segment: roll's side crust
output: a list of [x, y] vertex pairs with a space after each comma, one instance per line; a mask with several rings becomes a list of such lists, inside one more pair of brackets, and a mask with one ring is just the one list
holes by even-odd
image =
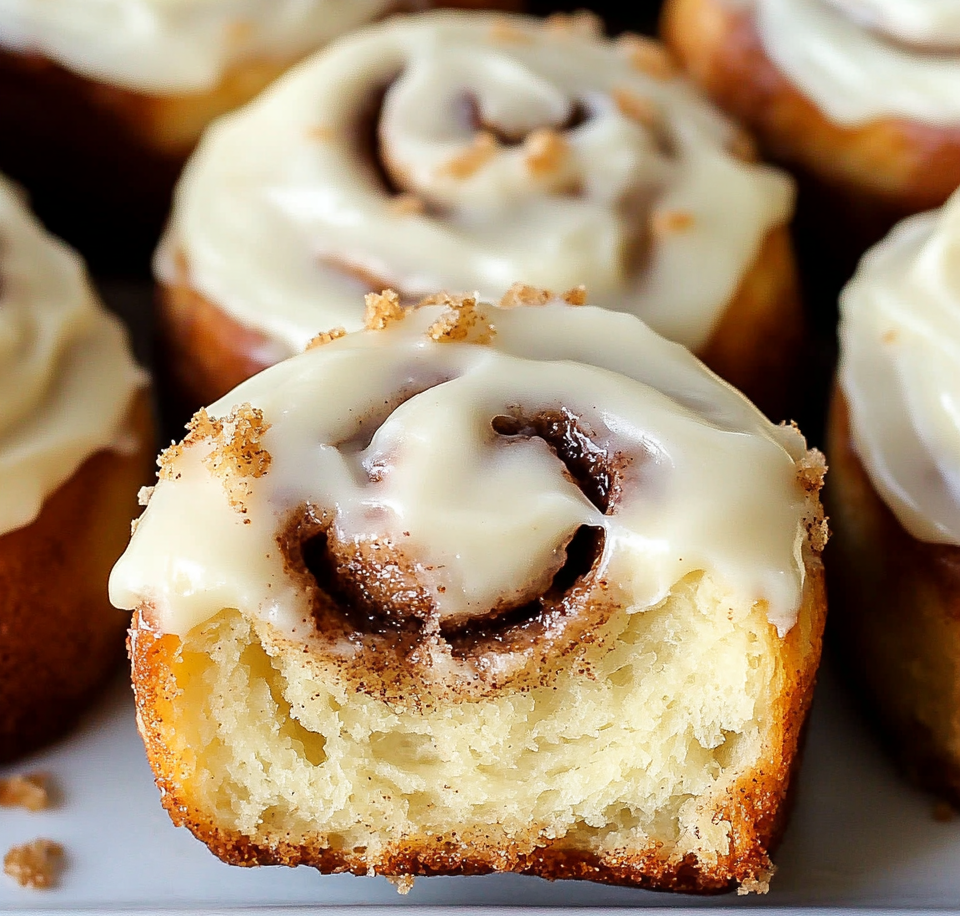
[[692, 76], [716, 103], [742, 121], [774, 158], [799, 169], [825, 184], [838, 212], [850, 207], [862, 225], [872, 227], [870, 235], [877, 238], [902, 216], [941, 205], [960, 182], [960, 127], [948, 129], [895, 118], [879, 120], [858, 128], [834, 124], [782, 74], [764, 50], [749, 11], [738, 11], [720, 0], [668, 0], [660, 24], [665, 41]]
[[791, 779], [799, 761], [803, 725], [812, 697], [826, 611], [823, 572], [819, 557], [809, 556], [803, 602], [797, 624], [782, 641], [777, 664], [777, 700], [765, 728], [763, 759], [733, 785], [715, 817], [730, 819], [730, 849], [714, 863], [706, 864], [689, 854], [677, 862], [655, 841], [645, 849], [601, 855], [560, 838], [521, 837], [509, 846], [484, 844], [484, 837], [424, 835], [389, 845], [373, 860], [362, 850], [325, 848], [319, 841], [263, 843], [219, 827], [190, 791], [199, 764], [195, 756], [176, 749], [178, 683], [175, 671], [183, 664], [181, 639], [172, 635], [158, 635], [149, 627], [150, 608], [137, 610], [127, 643], [133, 666], [138, 722], [165, 806], [176, 825], [185, 826], [223, 860], [234, 865], [310, 865], [325, 873], [379, 874], [389, 876], [470, 875], [510, 871], [552, 879], [583, 878], [609, 884], [706, 894], [735, 889], [764, 890], [773, 868], [769, 855], [779, 840], [788, 813]]
[[960, 547], [918, 541], [906, 531], [875, 490], [855, 450], [850, 433], [848, 406], [840, 390], [834, 393], [828, 435], [832, 479], [825, 495], [833, 530], [829, 586], [842, 655], [854, 683], [868, 703], [882, 735], [911, 780], [960, 806]]
[[[744, 392], [774, 420], [787, 416], [804, 334], [804, 319], [791, 240], [786, 227], [779, 227], [769, 233], [702, 352], [697, 354], [713, 371]], [[275, 348], [266, 335], [237, 321], [190, 285], [189, 266], [182, 254], [177, 255], [176, 281], [158, 285], [158, 320], [163, 359], [173, 386], [191, 410], [218, 399], [241, 382], [272, 364], [266, 356]], [[318, 326], [317, 334], [330, 329]]]
[[47, 498], [37, 520], [0, 537], [0, 761], [12, 759], [58, 737], [69, 727], [115, 669], [122, 656], [125, 616], [109, 605], [106, 586], [110, 570], [129, 538], [129, 519], [137, 512], [137, 488], [150, 479], [154, 439], [147, 395], [140, 395], [132, 407], [128, 428], [136, 438], [137, 448], [132, 454], [101, 450], [88, 458], [67, 482]]

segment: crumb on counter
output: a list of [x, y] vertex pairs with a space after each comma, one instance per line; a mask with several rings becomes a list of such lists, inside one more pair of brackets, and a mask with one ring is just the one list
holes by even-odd
[[413, 887], [415, 882], [414, 876], [410, 875], [404, 875], [400, 876], [386, 876], [387, 881], [391, 883], [396, 889], [399, 894], [404, 895], [408, 894]]
[[773, 865], [767, 870], [760, 873], [755, 876], [744, 879], [737, 889], [737, 895], [742, 896], [753, 894], [764, 895], [768, 893], [770, 888], [770, 882], [776, 870]]
[[695, 225], [695, 217], [689, 211], [673, 209], [657, 209], [651, 214], [650, 223], [650, 228], [653, 235], [658, 238], [662, 238], [686, 232]]
[[346, 328], [338, 326], [327, 331], [319, 333], [310, 340], [305, 349], [310, 350], [314, 349], [346, 336]]
[[482, 310], [477, 307], [476, 299], [472, 297], [456, 297], [450, 296], [447, 300], [448, 307], [434, 323], [427, 330], [428, 337], [437, 342], [464, 342], [478, 344], [488, 344], [496, 332], [494, 327]]
[[648, 99], [625, 87], [616, 87], [611, 90], [611, 97], [621, 114], [625, 117], [645, 127], [652, 127], [658, 122], [658, 110], [654, 103]]
[[443, 164], [440, 168], [440, 174], [457, 179], [466, 179], [472, 176], [496, 154], [499, 145], [496, 136], [488, 131], [481, 130], [475, 133], [471, 145]]
[[365, 306], [364, 325], [367, 330], [383, 330], [392, 322], [404, 319], [407, 313], [400, 303], [400, 298], [398, 293], [391, 289], [386, 289], [379, 293], [370, 293], [365, 295]]
[[15, 775], [11, 777], [0, 778], [0, 807], [21, 807], [31, 811], [39, 811], [51, 806], [51, 794], [49, 786], [49, 775], [42, 773], [31, 773], [24, 775]]
[[676, 77], [679, 73], [679, 67], [670, 52], [658, 41], [632, 33], [624, 33], [617, 38], [615, 42], [617, 48], [626, 56], [634, 69], [658, 80], [665, 81]]
[[4, 857], [4, 872], [22, 886], [41, 889], [55, 886], [63, 862], [64, 850], [61, 844], [45, 838], [39, 838], [31, 842], [11, 847]]
[[528, 285], [517, 281], [509, 288], [501, 299], [499, 305], [503, 308], [511, 308], [544, 305], [553, 298], [553, 293], [549, 290]]
[[540, 128], [531, 132], [526, 138], [524, 144], [525, 163], [530, 172], [536, 175], [545, 175], [558, 172], [565, 162], [569, 152], [569, 146], [564, 136], [552, 128]]

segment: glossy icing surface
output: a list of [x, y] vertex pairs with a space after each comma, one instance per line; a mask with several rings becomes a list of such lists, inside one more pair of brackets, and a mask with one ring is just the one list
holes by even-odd
[[331, 326], [361, 327], [361, 293], [390, 286], [412, 302], [438, 289], [473, 290], [495, 301], [517, 280], [560, 292], [585, 283], [594, 304], [638, 314], [660, 333], [695, 348], [704, 344], [770, 231], [788, 222], [792, 209], [793, 185], [782, 172], [738, 158], [731, 150], [744, 138], [680, 76], [659, 46], [633, 38], [614, 43], [573, 25], [526, 18], [448, 11], [389, 20], [346, 37], [297, 67], [247, 108], [222, 120], [207, 134], [180, 183], [170, 227], [156, 264], [165, 283], [184, 282], [244, 326], [266, 333], [278, 357], [299, 351], [314, 334]]
[[26, 207], [13, 185], [0, 177], [0, 480], [0, 534], [26, 525], [36, 517], [46, 496], [72, 475], [84, 459], [100, 449], [129, 447], [124, 426], [134, 392], [145, 384], [145, 375], [133, 362], [122, 325], [100, 305], [88, 281], [80, 257], [60, 241], [47, 234]]

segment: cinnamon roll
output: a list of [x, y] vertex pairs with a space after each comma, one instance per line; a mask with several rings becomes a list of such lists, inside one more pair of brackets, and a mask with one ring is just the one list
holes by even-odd
[[149, 476], [153, 440], [144, 389], [145, 377], [130, 356], [124, 329], [97, 301], [77, 255], [41, 229], [10, 183], [0, 177], [0, 634], [0, 760], [7, 760], [59, 735], [69, 726], [122, 657], [125, 621], [107, 602], [107, 575], [128, 538], [128, 513], [136, 507], [135, 491]]
[[657, 331], [696, 350], [713, 369], [775, 410], [799, 336], [800, 314], [787, 224], [792, 208], [792, 184], [784, 174], [746, 159], [745, 136], [699, 96], [657, 44], [634, 36], [605, 40], [588, 16], [551, 20], [445, 12], [393, 19], [337, 42], [291, 73], [244, 110], [219, 122], [208, 132], [178, 186], [173, 213], [156, 261], [172, 372], [195, 405], [210, 401], [258, 370], [301, 349], [321, 327], [360, 328], [362, 293], [391, 286], [409, 303], [436, 289], [469, 289], [497, 301], [519, 280], [561, 293], [584, 284], [594, 304], [639, 315]]
[[[6, 139], [0, 150], [0, 168], [27, 184], [48, 222], [112, 269], [140, 250], [144, 263], [159, 234], [177, 174], [204, 127], [217, 116], [249, 100], [293, 63], [341, 34], [394, 11], [434, 6], [429, 0], [159, 0], [0, 0], [0, 134]], [[456, 0], [446, 5], [516, 7], [519, 0]]]
[[110, 582], [112, 601], [134, 611], [130, 645], [140, 728], [167, 810], [224, 860], [238, 865], [283, 864], [395, 877], [504, 871], [696, 892], [765, 889], [818, 661], [825, 610], [819, 555], [825, 533], [817, 495], [824, 468], [795, 427], [775, 426], [682, 348], [657, 336], [633, 316], [547, 299], [545, 304], [507, 309], [444, 293], [411, 310], [391, 291], [367, 296], [366, 330], [325, 332], [303, 353], [262, 372], [192, 419], [187, 437], [162, 455], [159, 481]]
[[810, 185], [811, 205], [822, 212], [819, 229], [858, 255], [902, 217], [941, 205], [960, 183], [960, 8], [950, 0], [676, 0], [668, 0], [661, 23], [665, 39], [693, 77], [720, 106], [746, 123], [773, 157], [797, 170]]
[[915, 216], [902, 223], [866, 257], [841, 298], [841, 361], [829, 436], [832, 476], [829, 505], [834, 538], [830, 585], [838, 626], [842, 627], [848, 663], [898, 758], [916, 781], [960, 805], [960, 548], [960, 425], [955, 401], [960, 387], [960, 279], [955, 268], [960, 250], [960, 197], [955, 195], [942, 210]]

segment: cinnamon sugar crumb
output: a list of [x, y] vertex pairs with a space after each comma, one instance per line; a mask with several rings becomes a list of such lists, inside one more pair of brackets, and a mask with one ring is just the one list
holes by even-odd
[[548, 128], [540, 128], [529, 134], [524, 143], [525, 162], [529, 170], [535, 175], [541, 175], [553, 173], [560, 169], [567, 157], [569, 149], [566, 139], [555, 130]]
[[816, 449], [809, 449], [797, 463], [797, 479], [803, 491], [813, 498], [808, 505], [812, 507], [804, 523], [809, 537], [811, 548], [817, 553], [822, 552], [829, 538], [829, 527], [821, 504], [815, 499], [823, 486], [828, 468], [824, 454]]
[[17, 775], [6, 778], [0, 778], [0, 807], [21, 807], [31, 811], [38, 811], [50, 807], [51, 801], [48, 785], [49, 777], [42, 773], [32, 773], [23, 776]]
[[325, 332], [318, 334], [311, 339], [304, 350], [311, 350], [329, 343], [346, 335], [346, 328], [338, 326]]
[[[248, 511], [245, 501], [253, 493], [248, 478], [260, 478], [268, 472], [273, 457], [262, 447], [261, 439], [271, 425], [264, 421], [262, 411], [246, 403], [237, 407], [224, 418], [213, 418], [202, 408], [188, 424], [188, 432], [180, 448], [212, 439], [213, 448], [203, 459], [203, 463], [213, 476], [220, 477], [232, 508], [244, 516]], [[245, 518], [244, 523], [249, 524], [250, 520]]]
[[396, 215], [417, 215], [425, 212], [425, 205], [423, 200], [419, 197], [410, 193], [402, 193], [392, 199], [389, 205], [390, 211]]
[[162, 451], [157, 458], [157, 463], [159, 468], [158, 475], [158, 479], [174, 479], [178, 476], [174, 469], [177, 460], [182, 453], [182, 445], [171, 441], [171, 445]]
[[390, 289], [386, 289], [379, 293], [370, 293], [365, 296], [365, 305], [364, 327], [369, 330], [384, 330], [391, 322], [402, 320], [407, 314], [401, 305], [398, 293]]
[[650, 127], [656, 124], [658, 120], [658, 110], [654, 103], [629, 89], [621, 87], [615, 87], [611, 92], [611, 96], [620, 113], [629, 119], [645, 127]]
[[517, 282], [509, 288], [500, 301], [500, 308], [512, 308], [528, 306], [540, 306], [545, 304], [553, 298], [553, 293], [549, 290], [532, 286]]
[[386, 876], [387, 880], [394, 886], [399, 894], [404, 895], [408, 894], [413, 887], [415, 882], [414, 876], [410, 875], [403, 875], [401, 876]]
[[479, 131], [474, 135], [472, 145], [440, 167], [440, 174], [462, 180], [470, 177], [486, 164], [496, 153], [498, 146], [498, 142], [495, 136], [488, 131]]
[[695, 222], [694, 215], [687, 211], [663, 209], [654, 211], [651, 216], [651, 231], [655, 237], [664, 237], [681, 233], [691, 229]]
[[563, 293], [560, 298], [569, 304], [575, 306], [581, 306], [585, 304], [587, 300], [587, 291], [586, 286], [582, 284]]
[[618, 37], [615, 43], [617, 47], [628, 59], [634, 69], [658, 80], [664, 81], [677, 77], [680, 68], [671, 54], [660, 42], [631, 33], [625, 33]]
[[531, 43], [533, 37], [525, 31], [521, 29], [507, 17], [502, 16], [496, 18], [490, 31], [490, 38], [494, 41], [498, 42], [523, 43]]
[[441, 291], [425, 297], [418, 302], [415, 307], [417, 309], [424, 307], [436, 305], [443, 305], [455, 308], [461, 308], [466, 301], [474, 302], [475, 300], [463, 294], [456, 294], [445, 291]]
[[477, 344], [488, 344], [496, 332], [494, 327], [482, 310], [477, 308], [476, 299], [471, 297], [450, 297], [447, 310], [428, 328], [427, 335], [436, 342], [465, 342]]
[[556, 12], [548, 16], [545, 21], [545, 26], [549, 31], [560, 34], [574, 34], [586, 37], [604, 37], [604, 27], [603, 20], [596, 14], [587, 10], [578, 10], [571, 13]]
[[764, 895], [768, 893], [770, 888], [770, 881], [773, 877], [776, 871], [776, 867], [772, 865], [767, 869], [760, 872], [755, 876], [747, 878], [743, 880], [737, 890], [738, 897], [750, 894], [759, 894]]
[[44, 838], [39, 838], [29, 843], [12, 847], [4, 856], [4, 872], [15, 880], [20, 886], [40, 889], [55, 886], [65, 851], [60, 843]]
[[138, 503], [141, 507], [145, 507], [148, 505], [155, 488], [152, 486], [144, 486], [139, 489], [137, 499], [138, 497]]

